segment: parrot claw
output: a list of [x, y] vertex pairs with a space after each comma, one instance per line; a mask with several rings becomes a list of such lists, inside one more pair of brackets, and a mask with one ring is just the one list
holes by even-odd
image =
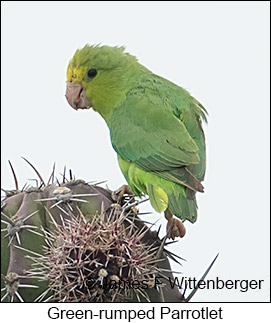
[[176, 218], [173, 218], [173, 215], [167, 210], [166, 209], [165, 216], [168, 221], [167, 226], [168, 238], [172, 239], [173, 240], [177, 237], [181, 237], [181, 238], [185, 236], [186, 230], [184, 225], [182, 221]]
[[134, 195], [132, 191], [131, 190], [128, 185], [122, 185], [120, 188], [112, 192], [111, 195], [112, 199], [118, 203], [123, 197], [125, 193], [131, 197], [131, 203], [135, 201], [133, 197]]

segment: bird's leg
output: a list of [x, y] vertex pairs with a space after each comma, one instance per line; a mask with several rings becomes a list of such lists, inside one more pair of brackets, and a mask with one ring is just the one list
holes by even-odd
[[111, 196], [114, 201], [118, 202], [123, 198], [124, 194], [131, 196], [131, 203], [135, 201], [133, 197], [134, 195], [132, 191], [131, 190], [128, 185], [123, 185], [118, 189], [116, 190], [111, 193]]
[[176, 218], [174, 218], [172, 213], [167, 209], [164, 213], [167, 220], [168, 221], [167, 226], [168, 238], [175, 239], [175, 237], [184, 237], [186, 230], [184, 225], [182, 221]]

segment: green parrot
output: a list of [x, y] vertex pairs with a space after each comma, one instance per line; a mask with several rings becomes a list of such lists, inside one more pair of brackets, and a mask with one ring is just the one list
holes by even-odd
[[[77, 50], [68, 64], [66, 97], [70, 105], [75, 109], [87, 109], [91, 107], [102, 116], [109, 127], [112, 145], [117, 153], [119, 165], [129, 185], [130, 190], [137, 196], [148, 195], [152, 206], [158, 212], [164, 212], [168, 222], [168, 237], [173, 239], [178, 236], [183, 237], [185, 233], [184, 220], [195, 222], [197, 218], [197, 207], [195, 195], [196, 191], [203, 192], [202, 182], [204, 178], [206, 165], [205, 136], [202, 127], [202, 120], [206, 121], [207, 112], [203, 106], [183, 88], [155, 74], [139, 63], [135, 57], [125, 52], [125, 47], [93, 46], [87, 45], [81, 49]], [[176, 219], [174, 215], [183, 221]]]

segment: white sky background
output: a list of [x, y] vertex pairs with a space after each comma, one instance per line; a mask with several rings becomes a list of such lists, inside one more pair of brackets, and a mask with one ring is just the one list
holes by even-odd
[[[269, 256], [269, 96], [269, 2], [263, 2], [143, 2], [139, 3], [127, 2], [46, 2], [3, 2], [2, 7], [2, 178], [1, 187], [8, 189], [15, 188], [7, 160], [11, 160], [18, 176], [20, 188], [30, 178], [35, 178], [33, 171], [19, 156], [23, 156], [33, 163], [45, 178], [49, 177], [54, 161], [57, 167], [57, 173], [62, 173], [64, 165], [72, 169], [77, 178], [87, 180], [108, 180], [107, 185], [115, 190], [125, 182], [117, 163], [116, 154], [111, 146], [108, 129], [102, 118], [92, 110], [76, 111], [69, 106], [64, 96], [67, 64], [77, 48], [81, 48], [86, 44], [125, 45], [128, 52], [138, 57], [139, 61], [155, 73], [164, 77], [185, 88], [209, 110], [209, 124], [205, 126], [208, 163], [204, 194], [198, 194], [199, 216], [195, 224], [187, 224], [187, 236], [169, 249], [188, 260], [181, 267], [174, 265], [175, 270], [181, 270], [186, 277], [200, 277], [216, 254], [221, 253], [207, 278], [234, 279], [265, 279], [263, 290], [253, 290], [243, 293], [238, 290], [201, 290], [194, 296], [194, 301], [266, 301], [270, 299], [269, 283], [270, 277]], [[155, 214], [144, 219], [164, 224], [162, 233], [166, 233], [163, 215]], [[153, 210], [148, 202], [140, 210]]]

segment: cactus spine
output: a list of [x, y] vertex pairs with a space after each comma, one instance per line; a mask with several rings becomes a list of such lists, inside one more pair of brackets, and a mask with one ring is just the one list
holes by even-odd
[[166, 275], [173, 278], [167, 256], [174, 258], [172, 254], [164, 249], [165, 239], [161, 241], [155, 231], [151, 231], [138, 217], [138, 211], [134, 208], [137, 202], [125, 196], [117, 203], [112, 198], [112, 192], [97, 185], [90, 185], [81, 180], [68, 180], [63, 176], [63, 183], [54, 183], [54, 175], [50, 179], [52, 183], [46, 185], [39, 174], [42, 183], [38, 187], [19, 190], [16, 179], [16, 191], [6, 191], [6, 196], [2, 202], [1, 225], [1, 249], [2, 253], [1, 270], [2, 275], [1, 286], [1, 300], [15, 302], [29, 301], [100, 302], [129, 301], [184, 301], [178, 287], [171, 288], [166, 282], [158, 287], [154, 284], [158, 278]]

